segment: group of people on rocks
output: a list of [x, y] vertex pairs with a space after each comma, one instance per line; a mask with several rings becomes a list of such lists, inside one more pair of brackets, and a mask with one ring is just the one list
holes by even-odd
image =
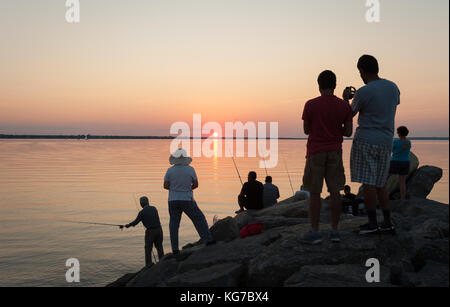
[[[356, 216], [360, 211], [359, 204], [363, 202], [352, 193], [346, 182], [342, 153], [342, 145], [344, 138], [353, 136], [353, 118], [359, 114], [357, 127], [353, 139], [350, 157], [350, 167], [351, 181], [362, 184], [364, 209], [368, 217], [368, 223], [360, 226], [359, 234], [366, 234], [395, 230], [390, 216], [389, 197], [385, 187], [390, 175], [398, 175], [402, 200], [406, 199], [406, 180], [410, 167], [409, 155], [412, 143], [407, 139], [409, 132], [407, 128], [402, 126], [397, 129], [398, 139], [394, 141], [395, 119], [397, 107], [400, 103], [400, 92], [396, 84], [380, 77], [378, 61], [373, 56], [363, 55], [356, 64], [365, 86], [358, 90], [348, 86], [344, 91], [341, 99], [334, 95], [337, 82], [336, 74], [329, 70], [323, 71], [318, 77], [318, 83], [320, 96], [309, 101], [305, 104], [302, 117], [304, 132], [308, 137], [307, 150], [302, 189], [309, 197], [309, 216], [312, 230], [300, 236], [300, 243], [318, 244], [323, 241], [319, 228], [323, 186], [324, 180], [330, 194], [331, 228], [329, 236], [331, 242], [340, 242], [338, 226], [343, 206], [345, 212], [351, 211]], [[190, 164], [192, 160], [184, 149], [180, 148], [170, 156], [170, 162], [173, 166], [168, 169], [164, 179], [164, 188], [170, 192], [168, 201], [170, 220], [169, 226], [171, 245], [173, 254], [179, 253], [178, 238], [179, 227], [182, 213], [186, 214], [192, 221], [203, 243], [210, 245], [215, 243], [210, 231], [205, 217], [193, 197], [193, 192], [198, 186], [198, 179], [194, 169]], [[272, 177], [267, 176], [264, 185], [258, 181], [256, 172], [252, 171], [248, 175], [248, 181], [244, 183], [238, 198], [239, 209], [237, 214], [246, 210], [259, 210], [276, 204], [280, 196], [279, 189], [272, 182]], [[163, 234], [157, 209], [150, 205], [147, 197], [142, 197], [140, 201], [142, 208], [135, 220], [121, 228], [135, 226], [141, 221], [146, 228], [145, 239], [146, 266], [152, 265], [151, 254], [153, 244], [156, 248], [160, 259], [165, 255], [162, 246]], [[384, 220], [380, 225], [377, 220], [377, 199], [382, 209]], [[341, 196], [343, 189], [345, 194]]]
[[[303, 180], [305, 190], [310, 191], [310, 212], [311, 230], [300, 237], [301, 242], [309, 244], [318, 244], [322, 242], [322, 236], [319, 230], [321, 195], [324, 179], [330, 194], [331, 228], [329, 236], [331, 242], [341, 242], [338, 228], [342, 207], [341, 191], [346, 188], [346, 203], [355, 204], [357, 200], [350, 195], [349, 187], [345, 187], [345, 175], [342, 157], [342, 149], [343, 137], [350, 137], [353, 133], [353, 117], [358, 115], [358, 126], [354, 135], [350, 157], [350, 169], [351, 181], [362, 184], [364, 203], [368, 218], [368, 223], [360, 226], [359, 234], [367, 234], [394, 230], [389, 207], [389, 197], [386, 186], [389, 175], [399, 175], [401, 198], [406, 199], [406, 177], [409, 172], [409, 154], [412, 145], [407, 138], [409, 131], [405, 126], [396, 129], [400, 139], [393, 142], [397, 107], [400, 103], [400, 92], [396, 84], [379, 76], [379, 64], [374, 56], [364, 55], [358, 60], [357, 67], [365, 86], [356, 91], [353, 87], [348, 87], [344, 90], [342, 100], [334, 95], [337, 79], [335, 74], [328, 70], [321, 73], [318, 78], [320, 96], [307, 102], [303, 112], [304, 131], [308, 136], [306, 165]], [[377, 220], [377, 199], [382, 209], [384, 220], [380, 225]]]

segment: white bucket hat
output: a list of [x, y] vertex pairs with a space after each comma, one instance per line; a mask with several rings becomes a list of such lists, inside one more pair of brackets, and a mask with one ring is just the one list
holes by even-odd
[[184, 149], [180, 148], [173, 153], [171, 155], [169, 159], [170, 164], [173, 165], [188, 165], [192, 162], [192, 158], [187, 156], [189, 155], [187, 153]]

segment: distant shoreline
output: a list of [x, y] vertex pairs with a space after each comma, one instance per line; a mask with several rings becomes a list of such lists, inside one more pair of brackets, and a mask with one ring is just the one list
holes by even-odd
[[[86, 139], [123, 139], [125, 140], [129, 139], [133, 140], [152, 139], [176, 139], [172, 136], [118, 136], [96, 135], [24, 135], [4, 134], [0, 134], [0, 139], [77, 139], [81, 140]], [[448, 141], [450, 137], [411, 137], [408, 139], [415, 140], [441, 140]], [[299, 138], [279, 137], [278, 140], [307, 140], [307, 137]], [[227, 138], [223, 137], [220, 139], [243, 139], [247, 140], [247, 137], [241, 138]], [[189, 137], [184, 139], [200, 139], [200, 138]], [[203, 139], [208, 139], [208, 137], [200, 137]], [[345, 138], [345, 140], [350, 140], [353, 138]]]

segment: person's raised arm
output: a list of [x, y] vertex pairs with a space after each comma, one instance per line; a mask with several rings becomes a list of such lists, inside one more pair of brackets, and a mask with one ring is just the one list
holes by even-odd
[[[362, 107], [362, 101], [360, 96], [361, 96], [359, 91], [357, 91], [350, 106], [351, 106], [351, 108], [353, 113], [353, 117], [357, 115], [360, 111]], [[347, 101], [348, 103], [348, 100]]]
[[351, 121], [346, 121], [343, 126], [343, 136], [347, 137], [351, 137], [353, 133], [353, 122]]

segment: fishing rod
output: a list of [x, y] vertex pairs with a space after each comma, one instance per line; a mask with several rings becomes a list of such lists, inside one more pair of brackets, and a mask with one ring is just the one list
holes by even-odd
[[95, 225], [108, 226], [121, 227], [122, 225], [113, 224], [103, 223], [90, 222], [78, 221], [65, 221], [68, 222], [73, 223], [86, 224]]
[[268, 173], [266, 165], [265, 159], [263, 159], [265, 171], [266, 172], [266, 176], [269, 176]]
[[241, 183], [241, 185], [243, 185], [243, 181], [242, 180], [238, 169], [233, 155], [231, 155], [232, 160], [238, 175], [239, 179]]
[[292, 183], [289, 172], [287, 166], [286, 162], [283, 158], [284, 165], [289, 179], [290, 185], [293, 195], [295, 195], [295, 194]]

